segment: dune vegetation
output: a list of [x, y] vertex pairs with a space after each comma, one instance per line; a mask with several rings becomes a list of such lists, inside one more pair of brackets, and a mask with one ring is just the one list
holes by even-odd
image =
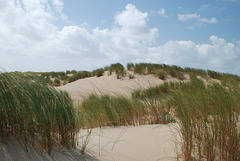
[[[181, 151], [179, 155], [179, 159], [186, 160], [218, 160], [222, 161], [227, 160], [231, 161], [240, 160], [240, 124], [239, 120], [240, 112], [240, 77], [236, 75], [221, 73], [209, 70], [205, 70], [190, 68], [184, 68], [162, 64], [155, 64], [143, 63], [135, 64], [131, 63], [127, 64], [127, 72], [121, 63], [112, 64], [108, 67], [98, 69], [91, 72], [85, 71], [73, 71], [45, 73], [23, 73], [19, 72], [5, 73], [0, 73], [0, 137], [1, 141], [10, 136], [18, 138], [26, 144], [38, 145], [42, 151], [46, 151], [50, 153], [54, 144], [59, 143], [67, 147], [74, 146], [76, 141], [75, 136], [79, 130], [107, 126], [119, 126], [136, 125], [177, 123], [181, 141]], [[134, 74], [144, 75], [150, 74], [160, 79], [165, 80], [169, 78], [173, 78], [177, 81], [165, 81], [163, 84], [145, 89], [140, 89], [133, 91], [131, 97], [103, 95], [92, 94], [85, 98], [79, 103], [74, 103], [66, 92], [59, 91], [51, 85], [61, 85], [64, 78], [67, 84], [76, 80], [94, 76], [98, 77], [102, 76], [105, 71], [109, 71], [109, 74], [115, 73], [118, 79], [128, 76], [129, 79], [134, 79]], [[51, 84], [46, 80], [51, 78], [56, 78]], [[190, 79], [186, 80], [188, 76]]]
[[21, 74], [0, 73], [0, 137], [1, 141], [5, 141], [6, 137], [12, 136], [17, 138], [22, 141], [26, 144], [30, 144], [40, 147], [42, 152], [46, 150], [49, 154], [50, 153], [55, 142], [61, 143], [65, 147], [74, 146], [74, 137], [77, 130], [76, 125], [76, 114], [73, 105], [69, 96], [66, 92], [58, 91], [52, 87], [46, 84], [37, 82], [29, 77]]

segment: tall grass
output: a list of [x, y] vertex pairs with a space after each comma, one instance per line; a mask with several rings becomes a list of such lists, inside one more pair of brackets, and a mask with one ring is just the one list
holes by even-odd
[[80, 120], [81, 126], [85, 128], [89, 128], [107, 126], [133, 125], [142, 124], [141, 120], [144, 114], [144, 108], [143, 104], [139, 101], [135, 99], [129, 99], [122, 96], [114, 97], [112, 97], [108, 95], [100, 96], [92, 94], [87, 98], [86, 98], [79, 107]]
[[66, 92], [60, 92], [56, 90], [52, 87], [46, 84], [39, 83], [21, 74], [15, 74], [1, 73], [0, 76], [0, 139], [3, 141], [6, 137], [11, 136], [17, 137], [21, 140], [26, 144], [31, 143], [34, 145], [39, 145], [42, 151], [46, 150], [49, 154], [51, 152], [53, 145], [54, 141], [60, 142], [64, 146], [74, 146], [74, 136], [76, 131], [75, 120], [75, 112], [70, 98]]
[[183, 83], [181, 82], [164, 82], [163, 84], [152, 87], [150, 87], [146, 89], [139, 89], [135, 90], [131, 93], [132, 95], [132, 97], [136, 98], [140, 98], [140, 99], [144, 98], [155, 97], [161, 97], [167, 95], [168, 95], [173, 91], [176, 89], [180, 88], [178, 87]]
[[192, 79], [191, 83], [182, 84], [178, 91], [175, 92], [171, 100], [172, 105], [176, 112], [180, 128], [179, 130], [183, 141], [182, 147], [183, 159], [187, 161], [190, 160], [211, 160], [209, 161], [218, 160], [223, 161], [227, 160], [229, 161], [240, 160], [240, 131], [239, 122], [240, 92], [239, 88], [233, 88], [229, 87], [227, 88], [218, 84], [209, 85], [205, 87], [203, 82], [192, 75], [191, 78]]

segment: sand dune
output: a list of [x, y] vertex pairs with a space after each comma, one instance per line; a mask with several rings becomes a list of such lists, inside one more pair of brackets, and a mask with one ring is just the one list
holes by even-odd
[[[117, 79], [115, 74], [113, 74], [109, 76], [107, 70], [102, 77], [92, 77], [78, 80], [74, 82], [67, 84], [63, 86], [57, 87], [58, 89], [63, 90], [69, 92], [73, 100], [80, 100], [84, 97], [88, 96], [90, 94], [103, 94], [118, 95], [122, 95], [127, 97], [131, 96], [131, 92], [136, 89], [142, 88], [146, 88], [151, 86], [155, 86], [163, 83], [164, 81], [152, 75], [142, 75], [134, 74], [135, 78], [130, 80], [127, 76], [122, 79]], [[177, 79], [173, 78], [169, 77], [166, 81], [180, 81]]]
[[[28, 152], [26, 151], [26, 147], [21, 143], [15, 139], [11, 138], [8, 140], [8, 144], [0, 143], [0, 161], [14, 161], [19, 160], [26, 161], [66, 161], [85, 160], [98, 161], [96, 160], [105, 161], [110, 161], [114, 160], [119, 161], [151, 161], [160, 160], [165, 161], [176, 160], [176, 155], [174, 141], [174, 134], [176, 134], [174, 127], [177, 124], [169, 124], [167, 125], [153, 125], [122, 127], [110, 127], [93, 129], [92, 133], [90, 137], [90, 141], [86, 149], [86, 152], [83, 156], [80, 152], [81, 146], [84, 139], [84, 135], [87, 134], [87, 130], [81, 130], [79, 134], [77, 148], [73, 149], [68, 149], [56, 146], [51, 155], [45, 153], [41, 155], [40, 153], [35, 150], [32, 146], [28, 146]], [[138, 75], [136, 74], [134, 79], [130, 79], [126, 77], [123, 79], [117, 79], [115, 74], [109, 76], [106, 71], [103, 77], [93, 77], [79, 80], [57, 88], [69, 92], [74, 101], [78, 101], [92, 93], [99, 94], [122, 95], [130, 98], [132, 90], [140, 88], [145, 88], [163, 83], [163, 81], [151, 75]], [[172, 78], [168, 78], [167, 81], [172, 81], [177, 80]]]

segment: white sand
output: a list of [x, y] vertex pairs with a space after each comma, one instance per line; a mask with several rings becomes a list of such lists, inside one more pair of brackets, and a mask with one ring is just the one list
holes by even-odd
[[[89, 144], [88, 144], [86, 152], [90, 155], [95, 156], [98, 160], [105, 161], [110, 161], [114, 160], [119, 161], [154, 161], [158, 160], [167, 161], [172, 161], [176, 160], [177, 152], [175, 152], [175, 139], [174, 134], [178, 134], [175, 129], [176, 124], [170, 124], [168, 125], [154, 125], [136, 126], [124, 127], [96, 129], [93, 130], [91, 135]], [[86, 134], [86, 130], [81, 132], [82, 135]], [[80, 137], [80, 143], [85, 139]]]
[[[113, 74], [109, 76], [108, 75], [107, 70], [104, 75], [105, 76], [97, 77], [92, 77], [78, 80], [60, 87], [57, 87], [57, 89], [64, 90], [70, 93], [71, 96], [73, 100], [82, 100], [80, 99], [87, 96], [90, 94], [99, 94], [122, 95], [127, 97], [131, 96], [131, 92], [136, 89], [142, 88], [146, 88], [151, 86], [155, 86], [163, 83], [164, 81], [152, 75], [142, 75], [134, 74], [135, 78], [130, 80], [127, 76], [123, 79], [117, 79], [115, 74]], [[170, 78], [169, 78], [165, 81], [179, 81], [178, 79]]]
[[25, 146], [21, 143], [15, 139], [11, 138], [10, 139], [7, 144], [0, 143], [0, 160], [3, 161], [76, 161], [80, 160], [95, 161], [154, 161], [158, 160], [161, 161], [175, 161], [177, 154], [175, 151], [175, 139], [174, 135], [177, 134], [175, 128], [176, 124], [170, 124], [166, 125], [150, 125], [140, 126], [120, 127], [116, 127], [97, 128], [93, 130], [90, 136], [90, 142], [88, 143], [84, 156], [80, 152], [82, 143], [86, 139], [87, 130], [80, 130], [77, 148], [73, 149], [68, 149], [60, 147], [55, 147], [51, 155], [45, 153], [42, 155], [38, 152], [32, 147], [28, 145], [28, 153], [26, 150]]

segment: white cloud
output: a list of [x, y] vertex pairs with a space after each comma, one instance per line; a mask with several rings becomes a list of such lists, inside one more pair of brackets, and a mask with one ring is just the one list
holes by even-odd
[[153, 10], [149, 13], [151, 13], [151, 15], [159, 15], [163, 17], [166, 17], [167, 19], [168, 15], [166, 15], [165, 10], [164, 8], [160, 8], [162, 9], [155, 11], [157, 10]]
[[[0, 4], [4, 4], [0, 8], [4, 12], [0, 12], [0, 62], [1, 66], [10, 70], [55, 71], [71, 69], [83, 70], [85, 69], [90, 70], [105, 66], [115, 62], [120, 62], [124, 64], [131, 62], [148, 62], [172, 64], [186, 66], [216, 70], [226, 72], [239, 73], [240, 65], [240, 43], [230, 43], [223, 39], [216, 36], [210, 36], [210, 43], [198, 44], [191, 41], [169, 41], [161, 45], [155, 43], [158, 36], [158, 29], [148, 27], [148, 13], [139, 11], [133, 4], [128, 4], [125, 9], [114, 16], [115, 20], [115, 25], [110, 28], [101, 29], [97, 27], [93, 29], [85, 26], [66, 26], [60, 29], [54, 24], [56, 14], [60, 19], [62, 14], [58, 14], [65, 5], [58, 0], [53, 1], [42, 0], [37, 3], [27, 4], [27, 0], [17, 1], [9, 1], [6, 3], [0, 0]], [[56, 5], [60, 8], [56, 10]], [[202, 18], [196, 15], [194, 17]]]
[[197, 44], [191, 41], [170, 41], [161, 46], [155, 47], [150, 49], [152, 60], [155, 60], [157, 62], [164, 62], [168, 64], [178, 64], [176, 65], [195, 67], [199, 68], [216, 70], [226, 72], [232, 72], [240, 74], [238, 70], [240, 66], [240, 45], [238, 44], [228, 43], [223, 39], [216, 36], [210, 36], [210, 43], [206, 44]]
[[214, 18], [209, 19], [204, 17], [202, 17], [198, 14], [178, 14], [178, 20], [182, 21], [195, 20], [196, 20], [203, 23], [217, 23], [217, 19], [213, 17]]
[[125, 8], [125, 10], [120, 13], [118, 13], [115, 15], [115, 19], [116, 23], [123, 27], [145, 27], [146, 25], [148, 14], [148, 13], [144, 12], [146, 13], [139, 12], [133, 4], [128, 4]]
[[164, 17], [168, 17], [165, 13], [165, 9], [163, 8], [160, 9], [162, 10], [158, 10], [157, 13], [162, 16]]

